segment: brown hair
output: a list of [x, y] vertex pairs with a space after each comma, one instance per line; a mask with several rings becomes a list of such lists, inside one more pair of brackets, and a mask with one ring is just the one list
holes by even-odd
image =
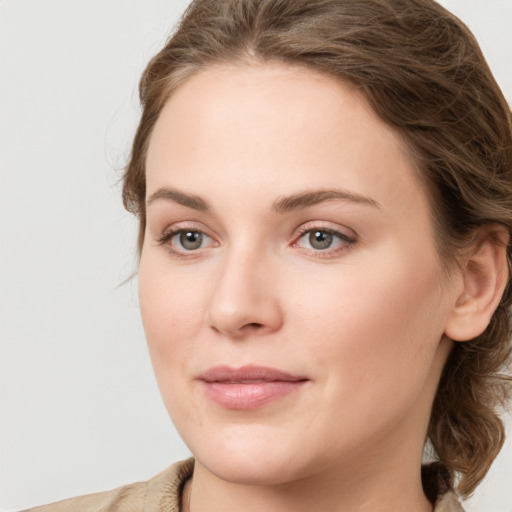
[[[401, 134], [413, 156], [431, 197], [439, 251], [444, 260], [450, 262], [478, 227], [497, 222], [512, 232], [512, 124], [510, 110], [489, 69], [474, 37], [462, 22], [432, 0], [195, 0], [187, 9], [176, 31], [165, 46], [149, 63], [140, 81], [140, 95], [143, 108], [142, 117], [133, 144], [131, 158], [124, 177], [123, 199], [126, 208], [140, 216], [139, 251], [142, 247], [145, 225], [145, 167], [146, 151], [153, 127], [165, 102], [173, 90], [196, 71], [214, 63], [230, 62], [275, 61], [305, 66], [355, 84], [363, 91], [376, 113]], [[505, 404], [510, 392], [510, 377], [501, 373], [510, 359], [509, 312], [512, 299], [510, 282], [490, 324], [483, 334], [467, 342], [455, 344], [443, 373], [435, 399], [427, 435], [438, 462], [430, 466], [434, 478], [426, 478], [425, 491], [432, 500], [436, 491], [430, 487], [450, 488], [457, 477], [459, 492], [464, 496], [471, 494], [487, 472], [504, 441], [504, 430], [496, 408]], [[506, 251], [511, 262], [510, 246]]]

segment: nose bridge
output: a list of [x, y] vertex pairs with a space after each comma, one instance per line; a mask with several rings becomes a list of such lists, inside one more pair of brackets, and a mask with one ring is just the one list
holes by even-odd
[[212, 294], [209, 306], [207, 321], [212, 328], [229, 336], [240, 337], [249, 332], [267, 333], [275, 331], [281, 324], [281, 315], [276, 284], [272, 285], [272, 275], [273, 271], [269, 255], [255, 249], [252, 243], [247, 242], [228, 249], [222, 261], [220, 270]]

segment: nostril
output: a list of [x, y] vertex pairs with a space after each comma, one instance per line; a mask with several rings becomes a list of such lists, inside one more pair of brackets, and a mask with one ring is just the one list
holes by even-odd
[[252, 330], [255, 330], [260, 328], [264, 326], [260, 323], [249, 323], [245, 325], [244, 328]]

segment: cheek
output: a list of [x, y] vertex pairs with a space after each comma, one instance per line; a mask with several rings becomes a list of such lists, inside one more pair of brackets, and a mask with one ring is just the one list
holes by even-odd
[[203, 318], [200, 303], [202, 297], [200, 283], [195, 279], [185, 279], [176, 272], [172, 273], [167, 270], [168, 265], [159, 263], [158, 259], [151, 256], [147, 258], [142, 257], [139, 272], [139, 299], [143, 323], [150, 356], [157, 383], [167, 410], [179, 431], [182, 423], [187, 417], [186, 411], [194, 406], [194, 399], [186, 385], [189, 372], [193, 362], [198, 334], [198, 318]]
[[[310, 352], [317, 360], [317, 368], [327, 368], [325, 378], [337, 383], [335, 387], [348, 395], [343, 400], [349, 400], [357, 394], [359, 400], [370, 401], [381, 395], [395, 393], [405, 393], [405, 385], [411, 393], [419, 393], [428, 375], [440, 340], [443, 334], [445, 318], [441, 303], [442, 297], [439, 286], [434, 278], [439, 272], [437, 265], [426, 260], [406, 259], [395, 256], [361, 267], [361, 271], [353, 267], [334, 273], [328, 278], [315, 280], [315, 285], [300, 290], [295, 288], [291, 295], [302, 299], [297, 300], [293, 322], [298, 337], [308, 333], [312, 344]], [[418, 263], [424, 271], [418, 271]]]
[[191, 349], [188, 341], [194, 338], [198, 325], [198, 318], [204, 317], [201, 305], [204, 294], [201, 289], [201, 285], [198, 279], [186, 279], [178, 272], [171, 272], [154, 257], [142, 255], [139, 270], [139, 299], [142, 319], [149, 349], [157, 377], [160, 367], [164, 368], [171, 362], [175, 362], [187, 356], [187, 347]]

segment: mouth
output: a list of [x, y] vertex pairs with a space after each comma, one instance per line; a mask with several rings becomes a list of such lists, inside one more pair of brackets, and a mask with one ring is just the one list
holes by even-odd
[[249, 365], [237, 369], [226, 366], [219, 366], [211, 368], [200, 375], [199, 379], [202, 383], [206, 396], [218, 405], [224, 408], [242, 410], [254, 409], [301, 389], [308, 379], [303, 376], [294, 375], [274, 368]]

